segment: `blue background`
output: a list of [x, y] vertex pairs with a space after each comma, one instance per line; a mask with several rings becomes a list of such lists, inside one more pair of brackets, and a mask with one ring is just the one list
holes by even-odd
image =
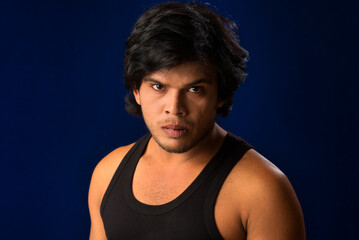
[[[124, 98], [125, 92], [122, 76], [123, 58], [125, 42], [137, 18], [148, 8], [160, 2], [143, 0], [121, 1], [68, 0], [30, 1], [13, 0], [0, 2], [0, 48], [1, 166], [0, 170], [1, 202], [0, 239], [88, 239], [90, 223], [87, 206], [87, 193], [92, 171], [99, 160], [116, 147], [135, 141], [147, 131], [141, 119], [128, 115], [124, 109]], [[302, 206], [305, 218], [308, 239], [358, 239], [358, 154], [358, 124], [359, 14], [359, 4], [358, 0], [334, 1], [315, 1], [301, 0], [287, 1], [271, 0], [231, 1], [209, 0], [218, 12], [236, 21], [239, 25], [241, 44], [250, 52], [249, 77], [236, 93], [233, 109], [229, 117], [218, 120], [222, 127], [244, 138], [282, 170], [292, 182]]]

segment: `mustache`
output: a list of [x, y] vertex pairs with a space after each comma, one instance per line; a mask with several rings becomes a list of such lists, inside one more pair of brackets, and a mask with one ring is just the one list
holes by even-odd
[[179, 125], [186, 127], [190, 127], [193, 126], [192, 122], [188, 121], [189, 120], [174, 118], [168, 118], [170, 119], [166, 119], [159, 122], [160, 125], [164, 125], [168, 124]]

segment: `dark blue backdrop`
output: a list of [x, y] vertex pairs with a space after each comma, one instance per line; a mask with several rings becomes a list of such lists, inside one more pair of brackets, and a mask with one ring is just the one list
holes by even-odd
[[[0, 47], [1, 167], [0, 171], [1, 191], [1, 239], [88, 239], [90, 222], [87, 207], [87, 192], [92, 171], [98, 161], [114, 148], [134, 141], [146, 132], [141, 119], [129, 116], [123, 108], [125, 91], [122, 81], [122, 65], [125, 42], [135, 21], [144, 10], [158, 2], [147, 0], [117, 1], [71, 0], [27, 1], [8, 1], [0, 2]], [[228, 118], [218, 120], [224, 128], [244, 138], [285, 172], [295, 188], [304, 212], [308, 239], [358, 239], [358, 198], [355, 194], [358, 188], [357, 176], [358, 118], [359, 19], [358, 15], [359, 5], [358, 0], [334, 1], [295, 1], [263, 0], [240, 1], [208, 0], [224, 15], [237, 21], [239, 25], [241, 43], [250, 52], [249, 77], [236, 94], [233, 110]]]

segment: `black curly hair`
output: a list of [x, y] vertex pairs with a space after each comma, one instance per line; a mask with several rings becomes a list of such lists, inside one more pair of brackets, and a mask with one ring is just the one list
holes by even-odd
[[230, 112], [233, 101], [233, 95], [235, 91], [246, 78], [246, 64], [248, 57], [248, 52], [239, 45], [238, 30], [236, 24], [224, 17], [216, 13], [207, 7], [197, 2], [182, 3], [174, 2], [168, 2], [153, 7], [144, 13], [137, 21], [132, 32], [126, 42], [126, 49], [124, 63], [124, 76], [126, 88], [131, 91], [126, 97], [126, 110], [131, 114], [138, 116], [142, 116], [141, 108], [135, 100], [132, 91], [140, 88], [143, 78], [147, 75], [164, 68], [171, 68], [187, 61], [199, 61], [212, 64], [216, 69], [218, 76], [218, 98], [224, 101], [224, 105], [217, 109], [217, 115], [223, 116], [227, 116]]

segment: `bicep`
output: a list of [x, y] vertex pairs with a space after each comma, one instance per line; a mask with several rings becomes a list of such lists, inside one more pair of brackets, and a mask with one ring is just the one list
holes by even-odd
[[277, 175], [265, 183], [260, 186], [258, 186], [257, 193], [253, 200], [253, 205], [248, 219], [247, 232], [247, 240], [258, 240], [262, 239], [271, 240], [301, 240], [305, 239], [304, 221], [300, 205], [295, 193], [288, 179], [283, 175]]
[[92, 240], [107, 240], [106, 236], [103, 223], [100, 212], [100, 208], [102, 196], [101, 184], [101, 180], [98, 171], [97, 167], [94, 171], [91, 181], [89, 190], [88, 199], [88, 203], [90, 215], [91, 223], [90, 235], [89, 239]]

